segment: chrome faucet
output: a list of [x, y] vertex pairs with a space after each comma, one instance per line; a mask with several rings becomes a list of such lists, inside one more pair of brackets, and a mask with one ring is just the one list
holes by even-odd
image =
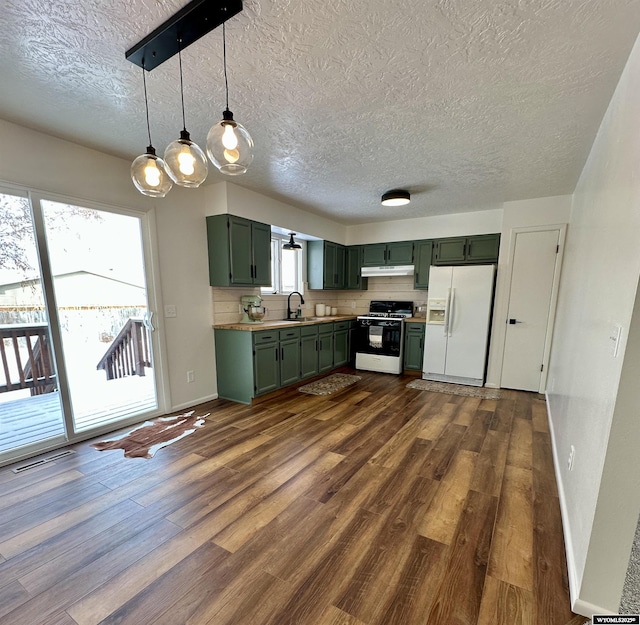
[[288, 320], [292, 318], [292, 317], [293, 312], [290, 307], [291, 297], [294, 293], [295, 294], [299, 295], [300, 299], [300, 306], [304, 304], [305, 302], [303, 297], [302, 294], [296, 291], [294, 291], [289, 294], [287, 301], [287, 318]]

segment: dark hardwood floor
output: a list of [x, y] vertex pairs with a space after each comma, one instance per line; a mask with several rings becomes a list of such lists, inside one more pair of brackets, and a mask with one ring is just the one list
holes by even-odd
[[487, 400], [406, 389], [410, 377], [347, 371], [363, 376], [359, 383], [331, 396], [310, 396], [291, 388], [267, 397], [249, 407], [219, 400], [197, 407], [198, 413], [211, 413], [204, 428], [158, 452], [152, 460], [124, 459], [121, 451], [98, 452], [86, 443], [75, 446], [76, 454], [16, 475], [9, 466], [0, 471], [0, 625], [295, 625], [562, 625], [582, 622], [570, 612], [561, 523], [544, 401], [536, 394], [505, 391], [501, 400]]

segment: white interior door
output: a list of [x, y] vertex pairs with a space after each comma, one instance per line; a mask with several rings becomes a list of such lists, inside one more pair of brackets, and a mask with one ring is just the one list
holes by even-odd
[[550, 315], [559, 258], [558, 249], [561, 232], [559, 228], [551, 230], [518, 232], [515, 236], [504, 354], [501, 381], [501, 387], [538, 392], [543, 392], [543, 366], [545, 358], [545, 349], [550, 338]]

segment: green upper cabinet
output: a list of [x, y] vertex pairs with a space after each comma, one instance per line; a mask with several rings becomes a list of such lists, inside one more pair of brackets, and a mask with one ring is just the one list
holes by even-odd
[[424, 240], [414, 242], [414, 262], [415, 266], [414, 281], [414, 289], [428, 289], [429, 279], [429, 273], [432, 262], [433, 249], [434, 245], [432, 240]]
[[271, 264], [270, 260], [271, 246], [271, 230], [269, 225], [226, 214], [206, 217], [207, 227], [210, 286], [267, 286], [271, 284]]
[[409, 265], [413, 263], [413, 241], [385, 243], [362, 245], [363, 251], [362, 266], [382, 266]]
[[499, 252], [500, 238], [500, 234], [491, 234], [487, 235], [480, 235], [468, 238], [467, 243], [466, 261], [474, 263], [491, 262], [497, 262]]
[[433, 265], [492, 263], [497, 262], [499, 249], [500, 234], [495, 234], [439, 239], [434, 242]]
[[446, 265], [456, 263], [462, 263], [465, 261], [466, 237], [459, 237], [457, 238], [452, 238], [440, 239], [435, 241], [435, 247], [433, 255], [433, 265]]
[[363, 250], [363, 246], [348, 246], [345, 250], [346, 254], [345, 269], [345, 281], [344, 288], [350, 290], [366, 290], [368, 287], [368, 278], [362, 278], [361, 273]]
[[363, 245], [362, 266], [381, 266], [385, 265], [386, 259], [386, 251], [387, 245], [383, 243], [379, 244], [373, 244]]
[[328, 241], [309, 241], [307, 244], [307, 265], [308, 283], [310, 289], [340, 289], [344, 288], [345, 278], [345, 247], [341, 245]]

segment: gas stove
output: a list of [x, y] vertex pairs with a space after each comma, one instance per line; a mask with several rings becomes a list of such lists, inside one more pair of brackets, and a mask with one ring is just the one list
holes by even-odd
[[372, 300], [370, 303], [369, 312], [357, 318], [362, 319], [375, 319], [379, 318], [402, 319], [411, 317], [413, 313], [413, 302], [407, 301], [388, 301]]
[[402, 357], [404, 337], [404, 319], [412, 316], [413, 302], [401, 301], [383, 301], [373, 300], [370, 304], [369, 313], [358, 317], [356, 332], [356, 369], [398, 374], [402, 372]]

